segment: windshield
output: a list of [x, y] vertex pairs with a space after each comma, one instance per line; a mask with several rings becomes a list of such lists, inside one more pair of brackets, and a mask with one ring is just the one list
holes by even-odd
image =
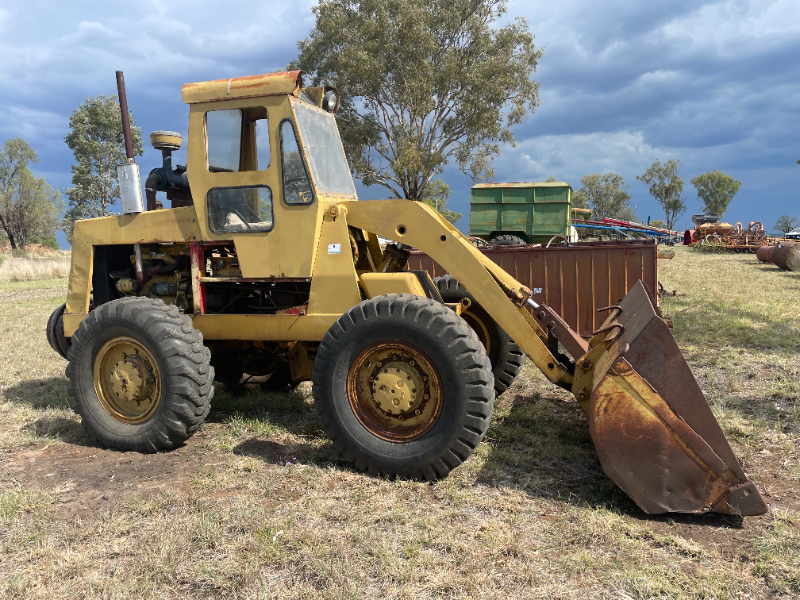
[[355, 189], [339, 135], [335, 119], [333, 115], [303, 102], [293, 102], [295, 112], [302, 139], [306, 149], [314, 181], [321, 192], [332, 195], [355, 196]]

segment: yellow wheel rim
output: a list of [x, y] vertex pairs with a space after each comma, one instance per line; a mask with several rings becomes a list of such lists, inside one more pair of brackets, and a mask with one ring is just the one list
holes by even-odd
[[474, 330], [485, 349], [488, 356], [491, 352], [491, 336], [488, 328], [482, 319], [474, 313], [470, 311], [463, 311], [460, 316], [470, 325], [470, 327]]
[[158, 406], [161, 396], [161, 379], [156, 360], [143, 344], [131, 337], [116, 337], [105, 343], [98, 352], [94, 361], [93, 378], [95, 392], [101, 404], [108, 414], [120, 422], [131, 424], [141, 423], [150, 417]]
[[403, 342], [394, 341], [375, 343], [364, 350], [356, 357], [349, 370], [347, 382], [348, 397], [352, 409], [361, 424], [376, 437], [392, 442], [409, 442], [424, 436], [436, 423], [441, 414], [443, 403], [443, 395], [440, 377], [430, 360], [418, 348]]

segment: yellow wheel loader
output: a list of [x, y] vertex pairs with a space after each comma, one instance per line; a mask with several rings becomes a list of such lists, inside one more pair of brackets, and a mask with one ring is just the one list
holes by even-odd
[[[76, 222], [67, 300], [50, 318], [46, 331], [52, 347], [68, 359], [67, 375], [74, 408], [100, 444], [150, 453], [175, 447], [194, 433], [210, 410], [214, 376], [233, 387], [252, 377], [277, 390], [310, 380], [320, 421], [345, 460], [370, 473], [430, 480], [442, 477], [468, 458], [487, 433], [496, 394], [512, 384], [526, 354], [552, 383], [572, 392], [584, 411], [604, 471], [647, 513], [712, 511], [752, 516], [765, 512], [766, 504], [739, 464], [648, 290], [640, 283], [618, 304], [607, 307], [606, 323], [586, 342], [546, 306], [531, 301], [531, 292], [475, 249], [467, 238], [425, 204], [402, 200], [358, 201], [336, 125], [337, 91], [328, 87], [303, 87], [303, 72], [295, 71], [183, 85], [182, 97], [189, 106], [187, 165], [172, 167], [172, 153], [183, 143], [178, 133], [154, 132], [150, 142], [163, 153], [163, 164], [149, 173], [143, 188], [127, 135], [128, 161], [118, 168], [123, 215]], [[404, 271], [409, 246], [424, 251], [450, 273], [449, 279], [433, 282], [426, 271]], [[124, 125], [128, 123], [124, 86], [118, 73]], [[381, 247], [378, 236], [394, 242]]]

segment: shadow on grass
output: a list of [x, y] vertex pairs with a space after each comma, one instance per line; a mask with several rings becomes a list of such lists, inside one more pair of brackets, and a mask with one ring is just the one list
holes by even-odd
[[63, 417], [49, 413], [48, 409], [71, 409], [71, 400], [67, 393], [67, 379], [62, 377], [23, 381], [4, 390], [4, 394], [7, 400], [21, 406], [28, 406], [43, 415], [21, 429], [33, 439], [42, 439], [55, 438], [67, 443], [85, 446], [94, 446], [90, 437], [77, 420]]
[[[234, 429], [242, 429], [255, 434], [234, 447], [233, 453], [258, 458], [270, 463], [283, 464], [290, 462], [319, 463], [336, 462], [336, 456], [331, 443], [321, 445], [318, 441], [327, 439], [309, 397], [300, 389], [283, 392], [265, 392], [255, 388], [240, 396], [231, 395], [223, 386], [218, 385], [207, 422], [224, 424]], [[281, 435], [281, 442], [269, 439], [277, 434], [291, 434], [291, 441], [287, 441], [287, 436]]]
[[71, 408], [71, 400], [67, 393], [67, 379], [63, 377], [52, 377], [54, 378], [27, 380], [6, 388], [4, 394], [7, 399], [15, 404], [24, 405], [37, 409], [60, 408]]
[[534, 496], [565, 501], [575, 505], [614, 511], [637, 520], [650, 521], [671, 521], [687, 524], [731, 528], [741, 527], [741, 519], [717, 514], [691, 515], [647, 515], [614, 483], [603, 472], [590, 435], [587, 421], [577, 403], [546, 394], [535, 394], [531, 396], [518, 395], [511, 399], [499, 398], [497, 404], [510, 403], [510, 409], [498, 411], [503, 415], [494, 419], [487, 436], [487, 442], [491, 448], [477, 480], [486, 485], [521, 489]]

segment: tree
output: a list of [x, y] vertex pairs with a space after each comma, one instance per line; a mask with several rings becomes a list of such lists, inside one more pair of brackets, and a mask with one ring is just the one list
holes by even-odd
[[708, 214], [717, 214], [721, 216], [724, 214], [730, 202], [739, 190], [742, 183], [727, 175], [718, 170], [714, 170], [692, 178], [691, 182], [697, 190], [697, 194], [699, 198], [704, 204], [704, 211]]
[[682, 199], [684, 180], [677, 174], [681, 168], [681, 160], [671, 159], [662, 165], [657, 158], [646, 172], [636, 178], [649, 186], [649, 194], [664, 208], [666, 221], [666, 229], [672, 230], [678, 218], [686, 212], [686, 206]]
[[544, 182], [547, 183], [553, 182], [557, 182], [560, 181], [556, 178], [552, 176], [551, 176]]
[[344, 146], [353, 174], [366, 184], [386, 186], [396, 197], [421, 201], [428, 185], [451, 159], [475, 181], [492, 179], [491, 159], [499, 154], [499, 142], [515, 143], [510, 127], [521, 122], [527, 111], [534, 111], [539, 103], [539, 84], [531, 79], [542, 56], [524, 19], [519, 18], [499, 29], [492, 26], [506, 11], [506, 0], [322, 0], [313, 10], [317, 21], [308, 38], [298, 42], [299, 58], [288, 67], [306, 70], [315, 82], [336, 85], [342, 97], [338, 118]]
[[440, 179], [436, 179], [429, 182], [423, 198], [424, 202], [439, 212], [450, 223], [455, 224], [462, 216], [462, 214], [452, 211], [446, 209], [447, 202], [450, 195], [450, 189], [448, 185]]
[[591, 208], [594, 218], [601, 219], [605, 217], [617, 218], [622, 220], [633, 221], [637, 220], [634, 209], [630, 205], [630, 194], [625, 191], [629, 186], [625, 184], [623, 177], [613, 172], [605, 175], [595, 174], [587, 175], [581, 178], [582, 187], [574, 192], [572, 197], [574, 206], [580, 208]]
[[657, 220], [652, 220], [648, 225], [652, 227], [665, 229], [667, 225], [665, 221]]
[[[69, 239], [75, 220], [110, 215], [110, 205], [119, 198], [119, 188], [116, 176], [116, 166], [126, 162], [121, 115], [116, 95], [89, 98], [72, 113], [69, 123], [70, 131], [65, 140], [75, 157], [76, 164], [72, 166], [72, 187], [66, 190], [70, 206], [63, 220]], [[135, 124], [131, 114], [130, 119], [134, 151], [137, 156], [143, 154], [141, 131]]]
[[781, 215], [778, 219], [774, 227], [775, 231], [783, 234], [787, 233], [793, 229], [795, 224], [797, 223], [797, 219], [788, 215]]
[[43, 177], [36, 177], [26, 169], [21, 175], [9, 202], [3, 207], [5, 227], [9, 240], [13, 240], [12, 247], [24, 248], [31, 243], [39, 243], [54, 237], [54, 232], [58, 224], [58, 219], [60, 200], [60, 193], [52, 188]]
[[0, 152], [0, 224], [13, 249], [17, 249], [17, 242], [13, 234], [13, 228], [10, 223], [14, 195], [22, 174], [28, 170], [28, 162], [38, 162], [38, 158], [35, 152], [23, 138], [13, 138], [6, 141], [3, 148]]
[[38, 162], [38, 156], [23, 138], [14, 138], [5, 142], [4, 146], [0, 153], [0, 226], [13, 249], [23, 248], [28, 244], [52, 237], [57, 224], [59, 193], [54, 191], [43, 178], [37, 178], [29, 171], [28, 164]]

